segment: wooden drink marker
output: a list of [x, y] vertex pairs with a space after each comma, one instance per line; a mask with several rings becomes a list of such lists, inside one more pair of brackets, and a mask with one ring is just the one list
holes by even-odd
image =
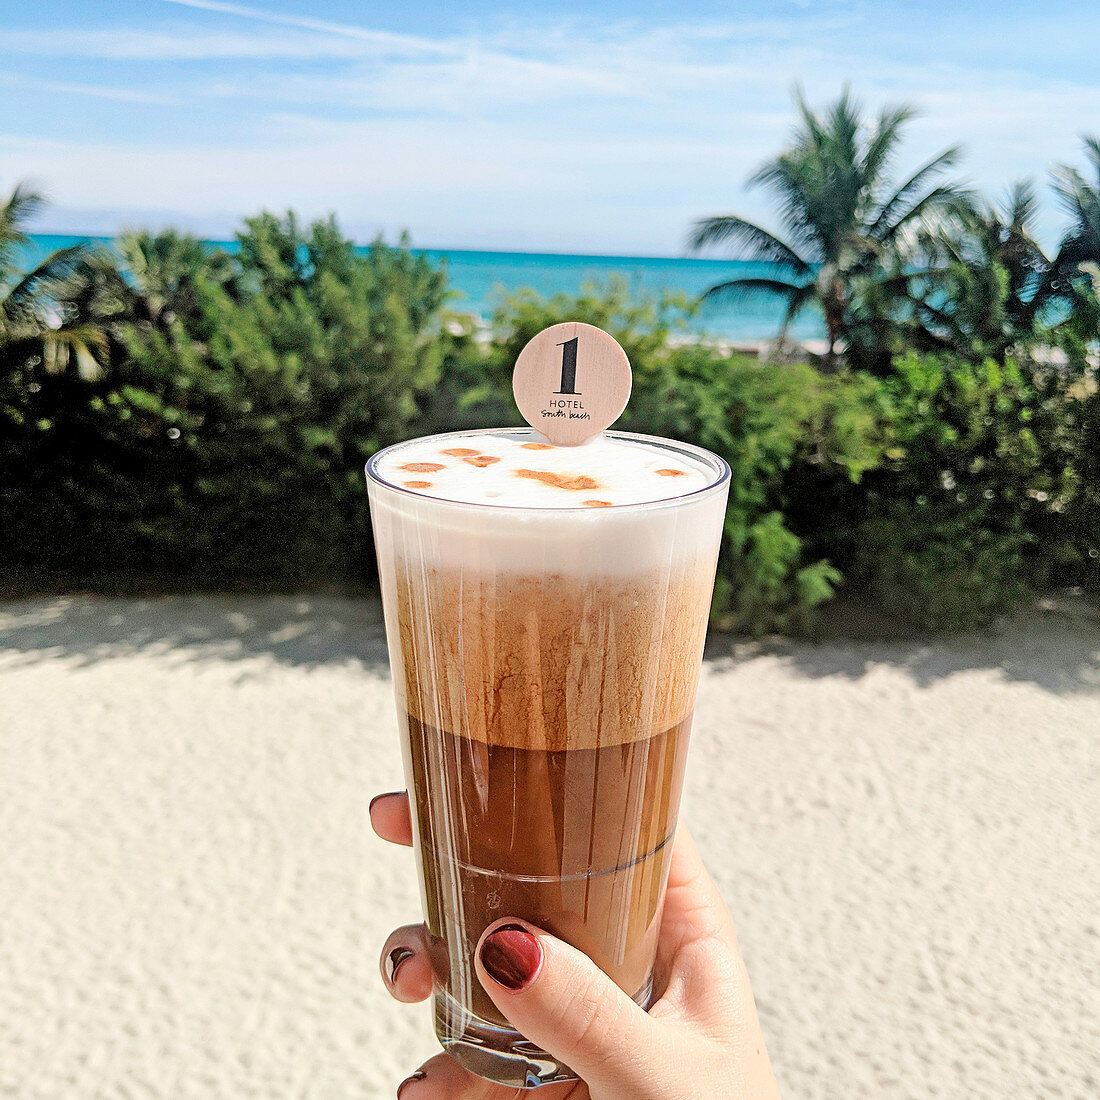
[[580, 322], [564, 322], [544, 329], [530, 340], [517, 359], [513, 374], [513, 391], [519, 411], [530, 425], [556, 446], [575, 446], [584, 443], [610, 426], [622, 413], [630, 396], [632, 381], [630, 365], [624, 350], [610, 334], [594, 326]]

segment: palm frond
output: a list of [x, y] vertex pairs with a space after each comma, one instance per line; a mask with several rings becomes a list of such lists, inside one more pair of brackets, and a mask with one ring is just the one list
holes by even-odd
[[1086, 179], [1078, 168], [1067, 165], [1059, 165], [1052, 171], [1052, 187], [1061, 205], [1074, 221], [1066, 240], [1100, 233], [1100, 139], [1086, 136], [1083, 140], [1086, 157], [1096, 171], [1097, 177], [1095, 185]]
[[64, 369], [70, 359], [74, 360], [80, 377], [87, 381], [93, 381], [101, 372], [100, 358], [107, 350], [107, 340], [102, 330], [92, 324], [76, 324], [49, 330], [42, 335], [45, 368], [56, 372]]
[[[820, 148], [826, 144], [828, 136], [825, 127], [809, 105], [805, 97], [804, 91], [800, 83], [796, 83], [792, 90], [792, 97], [801, 119], [803, 130], [794, 134], [796, 143], [805, 143]], [[850, 94], [850, 86], [846, 83], [842, 91], [842, 98], [847, 98]]]
[[1038, 196], [1033, 182], [1029, 180], [1019, 180], [1012, 184], [1009, 190], [1003, 207], [1007, 224], [1011, 229], [1022, 232], [1028, 231], [1034, 222], [1038, 209]]
[[866, 149], [862, 159], [862, 174], [867, 183], [872, 183], [880, 178], [900, 140], [900, 131], [902, 126], [915, 117], [917, 112], [909, 105], [900, 105], [893, 108], [885, 108], [881, 111], [874, 130], [868, 140]]
[[1076, 219], [1082, 212], [1082, 198], [1090, 187], [1079, 170], [1075, 167], [1067, 165], [1059, 165], [1052, 172], [1052, 188], [1062, 208], [1072, 217]]
[[874, 234], [875, 238], [885, 243], [894, 240], [905, 227], [922, 218], [939, 210], [948, 208], [960, 196], [960, 191], [955, 185], [947, 183], [937, 186], [903, 210], [894, 221], [881, 228]]
[[[903, 221], [908, 220], [907, 206], [931, 179], [941, 174], [956, 163], [961, 155], [961, 146], [952, 146], [927, 162], [906, 179], [880, 207], [867, 230], [869, 236], [882, 240]], [[956, 197], [964, 192], [955, 185], [942, 184], [936, 190], [943, 198]]]
[[792, 283], [764, 277], [746, 277], [725, 282], [711, 287], [700, 296], [700, 302], [725, 299], [748, 300], [760, 296], [779, 297], [787, 300], [778, 336], [785, 337], [793, 320], [813, 298], [815, 289], [814, 282]]
[[41, 208], [45, 201], [44, 196], [23, 183], [19, 183], [14, 188], [6, 202], [0, 206], [0, 251], [11, 244], [24, 244], [28, 239], [23, 227]]
[[895, 293], [910, 294], [912, 285], [923, 279], [937, 279], [944, 274], [944, 267], [934, 264], [900, 272], [893, 272], [884, 276], [871, 278], [871, 283], [875, 288], [889, 291]]
[[25, 274], [11, 287], [0, 301], [0, 309], [25, 307], [36, 298], [53, 298], [64, 294], [73, 278], [89, 260], [92, 251], [84, 241], [74, 245], [54, 251], [29, 272]]
[[786, 153], [761, 165], [747, 181], [749, 187], [762, 187], [771, 191], [777, 196], [781, 223], [795, 250], [801, 250], [806, 260], [812, 262], [823, 258], [828, 249], [827, 219], [820, 217], [819, 197], [823, 189], [820, 166], [821, 158], [815, 153], [811, 155], [798, 155]]
[[813, 283], [805, 283], [788, 296], [787, 306], [784, 315], [779, 334], [781, 338], [786, 336], [790, 326], [801, 311], [812, 300], [815, 290]]
[[1100, 138], [1086, 135], [1082, 137], [1086, 157], [1091, 163], [1100, 178]]
[[44, 198], [24, 184], [17, 184], [6, 201], [0, 204], [0, 285], [9, 282], [17, 275], [16, 262], [17, 251], [30, 240], [24, 226], [43, 204]]
[[761, 295], [773, 295], [788, 298], [801, 292], [807, 287], [812, 287], [813, 283], [791, 283], [783, 280], [763, 277], [745, 277], [724, 282], [708, 288], [700, 297], [700, 301], [708, 301], [723, 298], [745, 299]]
[[1073, 284], [1080, 278], [1080, 264], [1100, 261], [1100, 142], [1092, 138], [1086, 140], [1086, 154], [1090, 161], [1095, 161], [1097, 172], [1097, 186], [1093, 186], [1077, 168], [1065, 165], [1058, 166], [1052, 174], [1052, 186], [1060, 204], [1072, 220], [1071, 226], [1061, 241], [1058, 253], [1052, 265], [1051, 282], [1051, 296], [1070, 294]]
[[861, 106], [852, 96], [850, 84], [845, 83], [841, 95], [837, 101], [827, 109], [826, 119], [827, 142], [825, 147], [830, 155], [830, 160], [847, 168], [854, 167], [859, 161], [859, 139], [861, 128]]
[[914, 309], [926, 319], [932, 320], [948, 331], [960, 343], [966, 343], [966, 332], [959, 324], [958, 320], [948, 311], [935, 305], [926, 298], [913, 297], [908, 300]]
[[718, 243], [743, 247], [749, 251], [748, 259], [779, 264], [792, 268], [798, 275], [808, 274], [811, 266], [792, 248], [775, 235], [755, 224], [736, 216], [728, 215], [701, 219], [695, 225], [688, 244], [694, 251]]
[[108, 351], [107, 339], [101, 327], [91, 323], [72, 323], [54, 328], [43, 326], [34, 331], [24, 331], [0, 340], [4, 354], [18, 358], [37, 354], [42, 356], [43, 365], [49, 374], [63, 372], [70, 361], [75, 361], [79, 375], [86, 380], [93, 380], [103, 371], [102, 363]]

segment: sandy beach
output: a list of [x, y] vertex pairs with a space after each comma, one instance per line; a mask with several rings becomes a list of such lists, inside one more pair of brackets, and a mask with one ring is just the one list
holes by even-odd
[[[419, 916], [410, 855], [374, 839], [366, 815], [371, 793], [403, 785], [378, 607], [364, 600], [194, 598], [145, 600], [59, 599], [0, 604], [0, 1096], [21, 1100], [189, 1100], [392, 1097], [397, 1083], [436, 1048], [426, 1007], [391, 1003], [376, 972], [377, 951], [390, 928]], [[1097, 1097], [1100, 1080], [1100, 623], [1088, 615], [1032, 612], [994, 637], [944, 642], [711, 643], [701, 685], [684, 812], [736, 918], [777, 1072], [786, 1097]]]

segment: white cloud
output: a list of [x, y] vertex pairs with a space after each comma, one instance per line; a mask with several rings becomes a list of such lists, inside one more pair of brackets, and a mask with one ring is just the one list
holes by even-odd
[[52, 81], [15, 73], [0, 73], [0, 85], [29, 89], [40, 92], [48, 92], [139, 104], [166, 106], [179, 106], [184, 102], [180, 98], [159, 93], [125, 87]]
[[[225, 212], [294, 205], [309, 214], [334, 209], [360, 234], [411, 226], [422, 243], [537, 247], [557, 249], [679, 251], [690, 220], [699, 215], [733, 209], [772, 222], [767, 198], [741, 189], [750, 168], [783, 145], [793, 122], [789, 86], [800, 77], [812, 103], [831, 99], [848, 76], [870, 109], [904, 99], [923, 108], [905, 147], [903, 171], [960, 139], [969, 149], [964, 171], [977, 185], [995, 192], [1022, 175], [1042, 179], [1050, 162], [1075, 158], [1077, 133], [1100, 116], [1100, 75], [1044, 81], [1014, 65], [1012, 51], [982, 66], [944, 61], [933, 46], [906, 39], [856, 13], [814, 7], [806, 16], [687, 26], [506, 27], [477, 38], [400, 36], [211, 0], [165, 0], [230, 22], [230, 32], [46, 32], [20, 41], [47, 54], [85, 47], [104, 59], [162, 60], [163, 75], [155, 88], [100, 87], [103, 98], [153, 96], [186, 100], [189, 121], [208, 117], [220, 126], [218, 143], [176, 138], [169, 111], [159, 132], [51, 143], [10, 134], [0, 140], [8, 173], [47, 180], [59, 205], [73, 211], [138, 210], [220, 225]], [[214, 78], [172, 61], [239, 59]], [[1050, 207], [1045, 225], [1048, 238], [1056, 237], [1058, 217]], [[68, 90], [96, 96], [96, 86], [83, 81]], [[259, 24], [250, 34], [234, 29], [235, 19]], [[294, 60], [327, 60], [333, 64], [301, 68]]]

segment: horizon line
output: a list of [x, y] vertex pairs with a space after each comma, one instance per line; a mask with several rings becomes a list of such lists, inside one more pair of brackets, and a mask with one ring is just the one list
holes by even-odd
[[[545, 250], [457, 247], [434, 245], [410, 245], [408, 249], [412, 252], [483, 254], [515, 256], [549, 256], [615, 260], [680, 260], [698, 262], [767, 264], [767, 261], [760, 261], [740, 256], [717, 257], [688, 253], [671, 254], [649, 253], [621, 253]], [[91, 241], [112, 242], [117, 241], [122, 232], [112, 234], [81, 232], [64, 232], [52, 230], [34, 230], [26, 235], [31, 239], [48, 237], [73, 238]], [[196, 237], [203, 245], [235, 245], [235, 239], [210, 237], [182, 230], [185, 235]], [[368, 249], [374, 241], [363, 243], [353, 238], [348, 238], [357, 249]], [[382, 243], [390, 247], [398, 247], [382, 238]]]

